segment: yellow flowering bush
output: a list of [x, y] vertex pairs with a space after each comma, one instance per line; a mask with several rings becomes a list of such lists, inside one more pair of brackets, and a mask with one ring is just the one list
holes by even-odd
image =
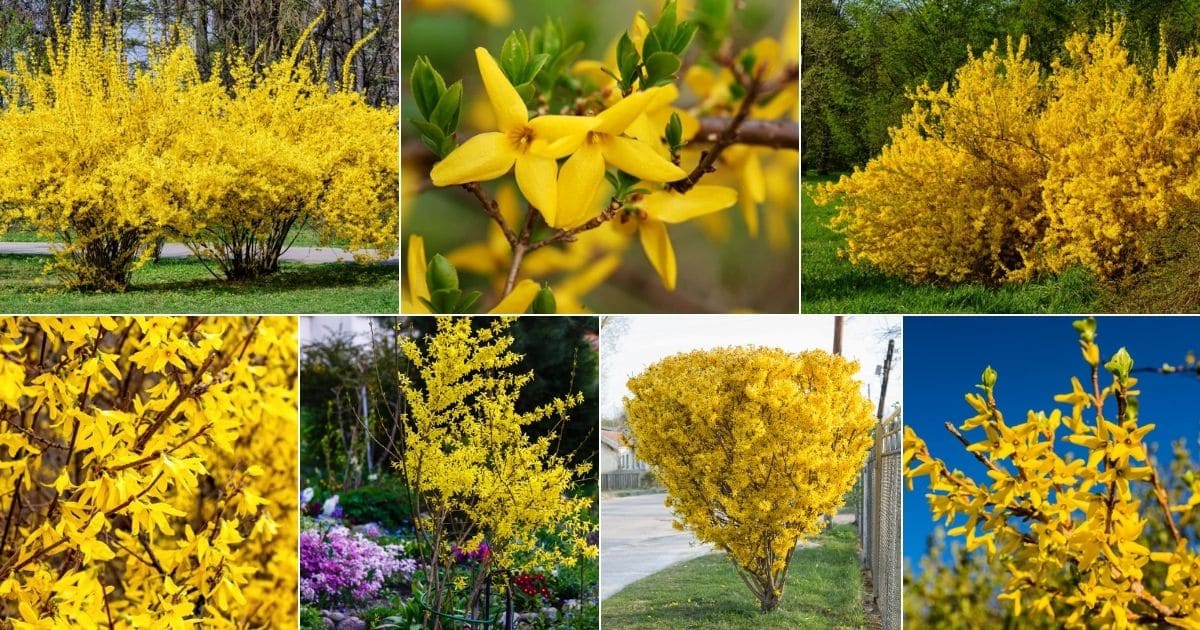
[[[490, 223], [484, 243], [468, 241], [452, 251], [425, 256], [425, 236], [411, 230], [405, 260], [408, 280], [402, 302], [405, 312], [464, 313], [481, 303], [492, 313], [582, 311], [584, 296], [615, 274], [635, 235], [668, 300], [677, 287], [678, 265], [668, 226], [702, 218], [712, 233], [728, 238], [730, 227], [717, 213], [740, 203], [749, 236], [760, 237], [759, 223], [767, 225], [772, 252], [787, 248], [797, 212], [789, 184], [769, 188], [764, 165], [783, 164], [782, 180], [795, 179], [798, 140], [798, 28], [794, 9], [785, 24], [783, 44], [771, 37], [741, 48], [726, 38], [733, 3], [722, 1], [692, 11], [665, 0], [655, 22], [639, 11], [603, 60], [576, 60], [586, 42], [569, 40], [561, 24], [551, 20], [529, 32], [515, 30], [496, 53], [480, 46], [473, 51], [487, 104], [472, 110], [461, 82], [448, 83], [427, 58], [418, 56], [409, 81], [417, 114], [408, 119], [430, 157], [426, 172], [433, 187], [461, 187]], [[485, 291], [469, 291], [459, 285], [459, 269], [485, 276]], [[512, 190], [506, 181], [493, 190], [484, 183], [510, 176], [521, 198], [506, 203]], [[460, 140], [464, 119], [480, 131]], [[692, 52], [693, 40], [703, 24], [703, 46]], [[760, 204], [773, 208], [760, 223]]]
[[[424, 542], [422, 562], [428, 567], [422, 592], [425, 606], [440, 613], [452, 613], [456, 591], [466, 591], [466, 614], [480, 617], [485, 585], [492, 581], [492, 571], [511, 573], [553, 566], [573, 566], [579, 556], [595, 557], [598, 549], [586, 541], [592, 526], [585, 517], [592, 504], [592, 498], [572, 496], [574, 484], [588, 472], [588, 465], [571, 466], [555, 449], [555, 433], [532, 437], [524, 432], [533, 423], [556, 416], [566, 418], [566, 411], [582, 401], [582, 394], [574, 392], [529, 412], [515, 409], [522, 389], [532, 381], [532, 374], [513, 371], [521, 356], [509, 351], [514, 339], [506, 334], [511, 319], [499, 319], [474, 331], [470, 318], [438, 318], [436, 333], [419, 340], [403, 339], [400, 347], [416, 375], [401, 375], [402, 401], [398, 450], [394, 466], [412, 490], [417, 535]], [[450, 577], [457, 554], [480, 555], [482, 567], [468, 582], [464, 576]], [[441, 627], [442, 617], [428, 617], [428, 627]], [[552, 534], [557, 545], [539, 540]]]
[[[1006, 419], [995, 397], [998, 375], [989, 367], [983, 373], [980, 392], [965, 395], [975, 414], [957, 426], [948, 422], [945, 427], [987, 470], [987, 479], [976, 480], [961, 471], [949, 469], [911, 428], [906, 428], [904, 450], [905, 476], [929, 478], [928, 498], [934, 517], [954, 526], [947, 534], [965, 537], [967, 552], [983, 549], [988, 560], [1005, 568], [999, 597], [1015, 615], [1029, 614], [1071, 628], [1149, 626], [1200, 627], [1200, 590], [1196, 570], [1200, 560], [1180, 523], [1193, 521], [1200, 490], [1193, 475], [1184, 476], [1189, 490], [1169, 493], [1163, 475], [1151, 464], [1145, 440], [1155, 426], [1140, 422], [1132, 358], [1123, 347], [1102, 365], [1094, 318], [1076, 322], [1082, 354], [1089, 371], [1084, 382], [1072, 376], [1070, 392], [1054, 397], [1070, 410], [1029, 411], [1021, 423]], [[1163, 536], [1146, 536], [1154, 527], [1162, 531]], [[1103, 373], [1112, 377], [1102, 388]]]
[[792, 354], [779, 349], [737, 347], [677, 354], [657, 362], [628, 382], [632, 396], [625, 401], [628, 423], [639, 458], [654, 467], [655, 476], [668, 489], [667, 505], [674, 510], [676, 528], [687, 529], [727, 554], [765, 613], [779, 606], [789, 564], [798, 542], [821, 531], [822, 516], [835, 514], [858, 475], [872, 443], [873, 416], [870, 401], [863, 396], [856, 380], [857, 363], [819, 350]]
[[[292, 54], [260, 68], [244, 53], [229, 51], [206, 80], [193, 52], [180, 32], [150, 33], [145, 64], [135, 63], [124, 47], [121, 27], [96, 17], [89, 28], [78, 11], [69, 26], [59, 26], [43, 60], [33, 53], [18, 58], [15, 71], [0, 76], [0, 229], [21, 221], [43, 237], [60, 242], [52, 266], [69, 287], [92, 290], [124, 290], [134, 269], [153, 255], [155, 241], [168, 237], [183, 240], [203, 259], [215, 263], [227, 278], [244, 278], [274, 271], [292, 228], [313, 226], [323, 239], [346, 241], [352, 249], [375, 248], [382, 257], [396, 251], [398, 226], [397, 112], [394, 108], [369, 106], [346, 80], [331, 90], [308, 39], [317, 19], [296, 44]], [[345, 80], [353, 67], [349, 57], [342, 70]]]
[[291, 318], [131, 317], [9, 318], [0, 319], [0, 525], [0, 625], [14, 630], [91, 628], [284, 627], [296, 624], [296, 461], [295, 320]]
[[1154, 263], [1150, 244], [1156, 232], [1169, 229], [1182, 212], [1194, 212], [1197, 201], [1194, 122], [1198, 105], [1193, 95], [1200, 84], [1200, 55], [1187, 51], [1169, 64], [1164, 52], [1152, 73], [1135, 66], [1122, 43], [1124, 24], [1118, 21], [1099, 33], [1072, 35], [1065, 43], [1066, 57], [1045, 68], [1025, 58], [1026, 38], [1001, 50], [997, 44], [959, 68], [952, 83], [935, 90], [924, 84], [913, 92], [913, 109], [891, 133], [891, 143], [864, 167], [816, 190], [818, 204], [838, 199], [843, 203], [832, 225], [848, 237], [846, 255], [854, 262], [865, 262], [914, 281], [1020, 281], [1080, 264], [1104, 278], [1118, 279]]

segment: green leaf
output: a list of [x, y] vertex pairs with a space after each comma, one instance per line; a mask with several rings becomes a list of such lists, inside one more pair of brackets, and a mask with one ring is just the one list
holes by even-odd
[[1116, 377], [1119, 381], [1123, 381], [1129, 377], [1133, 366], [1133, 360], [1131, 356], [1123, 346], [1113, 356], [1110, 361], [1105, 364], [1105, 368]]
[[1090, 342], [1095, 340], [1097, 327], [1096, 321], [1094, 317], [1088, 317], [1087, 319], [1077, 320], [1073, 322], [1072, 326], [1079, 334], [1082, 341]]
[[657, 35], [660, 43], [673, 41], [677, 20], [677, 9], [675, 0], [667, 0], [664, 5], [658, 23], [653, 27], [652, 32]]
[[636, 77], [636, 75], [640, 61], [640, 56], [628, 33], [624, 33], [619, 40], [617, 50], [617, 56], [618, 68], [621, 79], [626, 86], [631, 85]]
[[668, 44], [668, 49], [678, 55], [682, 55], [691, 44], [698, 28], [698, 24], [690, 21], [684, 21], [676, 31], [673, 40]]
[[747, 74], [753, 74], [754, 67], [756, 62], [756, 54], [751, 50], [747, 50], [740, 60], [742, 68]]
[[524, 78], [523, 82], [529, 82], [534, 80], [537, 75], [547, 63], [550, 59], [550, 55], [542, 53], [533, 56], [525, 67], [523, 74]]
[[667, 144], [672, 152], [676, 152], [683, 145], [682, 136], [683, 130], [681, 120], [677, 112], [672, 112], [671, 116], [665, 129], [664, 134]]
[[605, 171], [604, 176], [606, 180], [614, 189], [618, 189], [620, 185], [619, 179], [617, 175], [610, 171]]
[[499, 65], [509, 80], [514, 84], [524, 83], [523, 74], [529, 59], [529, 49], [527, 40], [523, 31], [519, 30], [510, 33], [503, 43], [500, 54]]
[[419, 57], [414, 64], [410, 80], [411, 86], [418, 109], [424, 117], [428, 118], [446, 89], [445, 83], [442, 77], [432, 66], [426, 57]]
[[665, 50], [655, 30], [650, 30], [643, 41], [641, 50], [643, 58], [646, 58], [656, 53]]
[[431, 306], [431, 310], [436, 314], [448, 314], [455, 313], [455, 306], [461, 295], [461, 290], [447, 288], [446, 289], [432, 290], [430, 301], [426, 304]]
[[981, 383], [984, 387], [989, 390], [995, 386], [998, 376], [996, 371], [989, 365], [983, 370]]
[[454, 133], [458, 126], [461, 109], [461, 100], [463, 89], [461, 80], [448, 88], [442, 96], [429, 118], [432, 123], [437, 126], [447, 135]]
[[469, 313], [482, 294], [478, 291], [471, 291], [460, 298], [455, 305], [454, 310], [455, 313]]
[[450, 261], [440, 254], [435, 254], [430, 260], [427, 269], [427, 282], [431, 292], [443, 289], [458, 289], [459, 283], [456, 269]]
[[562, 48], [563, 38], [561, 22], [547, 17], [542, 27], [533, 29], [530, 36], [530, 46], [533, 53], [545, 53], [553, 57], [557, 55]]
[[681, 66], [681, 59], [672, 53], [658, 52], [646, 58], [644, 62], [646, 70], [646, 83], [650, 84], [642, 87], [658, 86], [670, 82]]
[[531, 306], [533, 314], [555, 314], [557, 310], [555, 298], [551, 289], [547, 286], [543, 286], [539, 291], [534, 300]]
[[535, 91], [535, 86], [531, 83], [525, 83], [514, 86], [519, 96], [527, 103], [531, 100]]
[[729, 84], [729, 89], [731, 96], [734, 100], [738, 100], [742, 98], [746, 95], [746, 91], [744, 87], [739, 83], [735, 81]]
[[438, 141], [440, 141], [445, 135], [439, 126], [431, 122], [424, 120], [414, 118], [410, 118], [409, 122], [420, 131], [422, 135]]

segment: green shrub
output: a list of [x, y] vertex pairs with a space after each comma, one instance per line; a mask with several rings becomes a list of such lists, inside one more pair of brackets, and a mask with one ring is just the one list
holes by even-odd
[[321, 613], [318, 609], [305, 605], [301, 605], [300, 612], [299, 627], [303, 630], [325, 630]]
[[407, 489], [397, 480], [389, 477], [377, 483], [346, 491], [340, 494], [339, 503], [344, 517], [352, 524], [378, 523], [386, 529], [393, 530], [411, 523], [411, 512]]

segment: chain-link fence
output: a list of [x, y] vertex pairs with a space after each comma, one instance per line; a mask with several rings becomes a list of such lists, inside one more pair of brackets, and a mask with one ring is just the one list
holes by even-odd
[[901, 458], [902, 452], [901, 417], [898, 409], [882, 420], [876, 429], [876, 439], [861, 478], [862, 498], [856, 513], [861, 539], [861, 559], [869, 587], [867, 606], [878, 616], [884, 630], [900, 630], [902, 617], [901, 600]]

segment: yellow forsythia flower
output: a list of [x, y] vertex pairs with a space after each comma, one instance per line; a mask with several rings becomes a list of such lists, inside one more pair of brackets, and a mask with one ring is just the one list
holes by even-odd
[[297, 464], [296, 326], [294, 318], [174, 317], [0, 318], [0, 369], [6, 384], [0, 395], [0, 515], [0, 615], [14, 628], [287, 627], [296, 625], [297, 541], [295, 469]]

